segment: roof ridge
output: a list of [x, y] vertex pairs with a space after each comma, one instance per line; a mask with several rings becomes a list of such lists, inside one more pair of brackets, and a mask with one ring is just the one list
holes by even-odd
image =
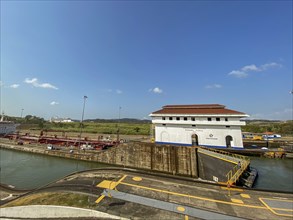
[[166, 105], [161, 108], [163, 109], [161, 109], [151, 113], [154, 114], [177, 114], [190, 115], [188, 114], [195, 115], [241, 115], [244, 117], [248, 117], [245, 113], [225, 108], [225, 106], [224, 105], [216, 104], [201, 104], [199, 105]]
[[218, 104], [192, 104], [190, 105], [166, 105], [161, 108], [166, 109], [176, 109], [174, 108], [179, 109], [224, 109], [225, 107], [224, 105]]

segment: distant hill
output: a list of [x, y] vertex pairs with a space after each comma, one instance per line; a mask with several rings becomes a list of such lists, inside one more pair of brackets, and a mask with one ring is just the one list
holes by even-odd
[[248, 124], [261, 124], [272, 123], [276, 123], [287, 122], [285, 121], [277, 120], [273, 120], [259, 119], [245, 119], [247, 120], [242, 120], [244, 121]]
[[284, 121], [270, 120], [244, 120], [246, 121], [246, 125], [244, 126], [242, 126], [242, 131], [245, 132], [262, 133], [267, 132], [271, 132], [280, 134], [284, 135], [284, 134], [292, 136], [293, 132], [293, 121], [291, 120]]
[[88, 122], [105, 123], [120, 123], [118, 122], [123, 123], [143, 123], [147, 124], [151, 123], [151, 120], [147, 120], [145, 119], [143, 120], [131, 118], [121, 118], [123, 119], [118, 120], [120, 119], [88, 119], [84, 120], [84, 122]]

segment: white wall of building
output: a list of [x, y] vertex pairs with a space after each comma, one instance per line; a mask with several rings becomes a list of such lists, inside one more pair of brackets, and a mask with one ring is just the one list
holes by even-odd
[[[197, 139], [198, 145], [202, 146], [213, 147], [227, 147], [227, 142], [231, 145], [232, 148], [243, 148], [242, 135], [241, 130], [241, 126], [246, 124], [244, 123], [246, 122], [240, 121], [240, 117], [232, 117], [229, 115], [218, 115], [214, 116], [207, 115], [199, 117], [200, 116], [181, 116], [177, 115], [167, 116], [158, 116], [152, 117], [152, 121], [155, 126], [155, 142], [163, 144], [174, 144], [191, 146], [196, 144], [192, 142], [192, 135], [196, 135]], [[227, 136], [231, 136], [232, 140], [228, 142], [226, 139]], [[220, 118], [218, 120], [215, 118]], [[169, 118], [172, 117], [172, 120]]]
[[242, 148], [243, 146], [241, 130], [239, 126], [231, 126], [229, 129], [224, 126], [200, 126], [192, 127], [187, 125], [179, 127], [175, 125], [171, 125], [165, 126], [157, 124], [155, 127], [155, 139], [156, 143], [185, 145], [192, 146], [192, 135], [197, 135], [198, 139], [198, 145], [212, 147], [226, 147], [226, 136], [231, 136], [233, 140], [231, 142], [231, 148]]

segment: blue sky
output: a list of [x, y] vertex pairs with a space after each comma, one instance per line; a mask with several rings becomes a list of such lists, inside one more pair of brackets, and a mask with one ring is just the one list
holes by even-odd
[[20, 116], [23, 108], [23, 115], [36, 115], [47, 119], [53, 116], [68, 117], [75, 119], [81, 119], [84, 94], [88, 97], [85, 108], [85, 118], [118, 118], [120, 105], [122, 118], [146, 118], [152, 112], [168, 104], [204, 104], [217, 103], [225, 105], [229, 108], [247, 113], [253, 118], [292, 120], [292, 39], [292, 1], [276, 1], [1, 1], [1, 111], [8, 115]]

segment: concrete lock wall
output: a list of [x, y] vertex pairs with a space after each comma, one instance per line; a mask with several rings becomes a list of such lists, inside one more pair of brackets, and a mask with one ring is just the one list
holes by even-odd
[[226, 182], [227, 178], [226, 176], [229, 171], [232, 170], [235, 165], [236, 164], [196, 152], [198, 148], [194, 147], [164, 145], [158, 145], [150, 143], [133, 142], [133, 143], [122, 144], [107, 151], [102, 152], [97, 159], [101, 162], [120, 165], [127, 167], [157, 171], [177, 175], [182, 175], [194, 177], [198, 177], [202, 179], [220, 182]]
[[164, 145], [156, 145], [151, 143], [131, 142], [133, 143], [122, 144], [116, 147], [112, 147], [110, 150], [103, 152], [99, 157], [100, 162], [115, 164], [124, 166], [142, 169], [146, 169], [174, 174], [186, 175], [194, 177], [198, 177], [197, 168], [196, 152], [196, 148], [192, 147], [183, 147]]
[[104, 151], [96, 152], [76, 153], [72, 154], [68, 152], [50, 150], [35, 148], [32, 146], [28, 147], [16, 145], [4, 144], [0, 144], [0, 147], [8, 149], [22, 151], [59, 157], [104, 163], [140, 169], [152, 170], [154, 171], [163, 172], [175, 175], [183, 175], [193, 177], [199, 177], [206, 180], [214, 180], [213, 177], [218, 177], [219, 181], [226, 181], [225, 176], [233, 166], [233, 164], [219, 159], [198, 153], [198, 148], [195, 147], [164, 145], [157, 145], [152, 143], [134, 142], [129, 143], [121, 144]]

